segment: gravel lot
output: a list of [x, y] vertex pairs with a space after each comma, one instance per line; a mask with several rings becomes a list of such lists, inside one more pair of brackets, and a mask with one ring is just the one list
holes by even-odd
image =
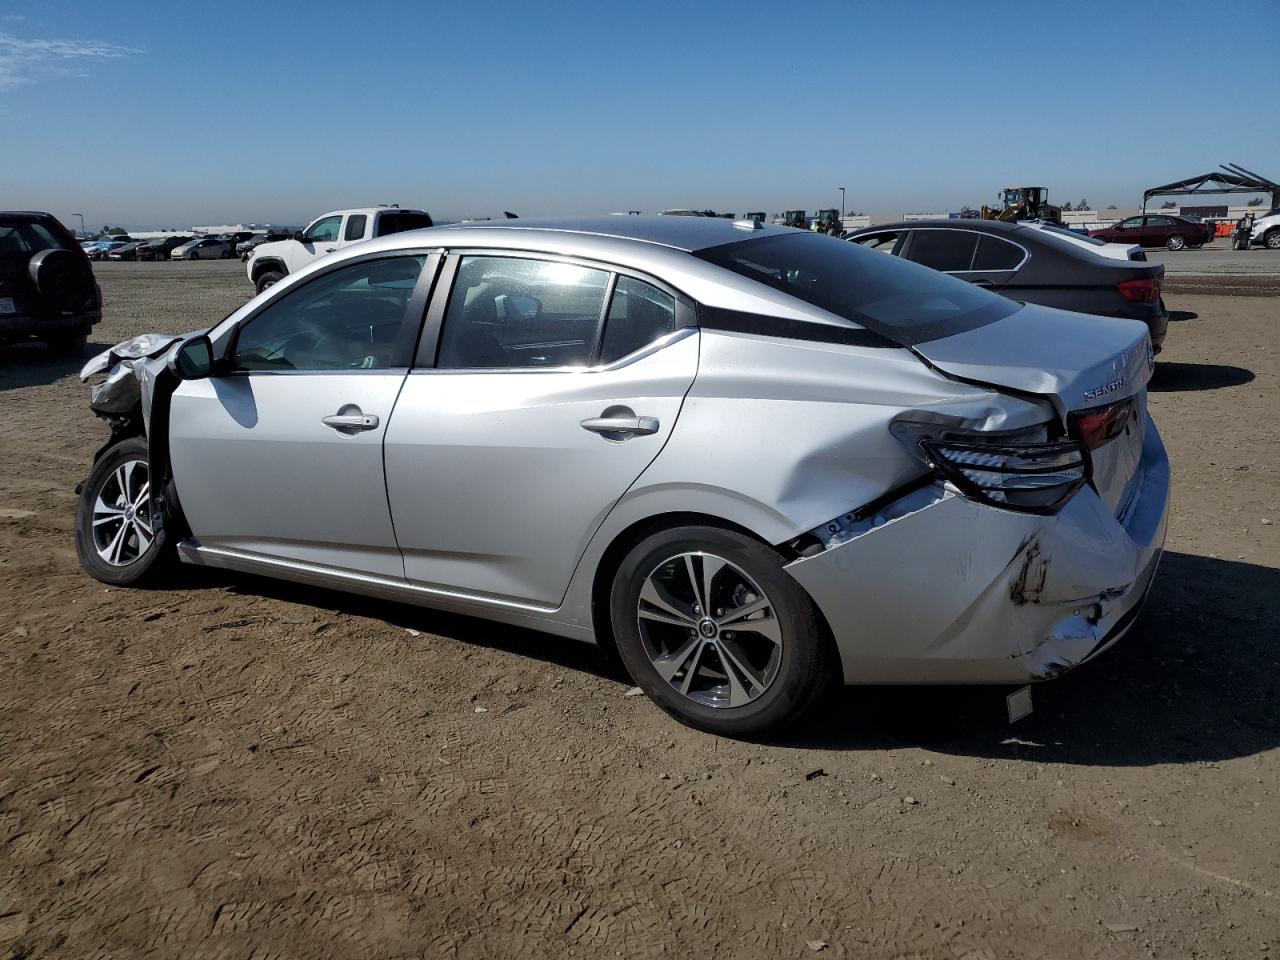
[[[5, 415], [0, 517], [0, 957], [415, 957], [668, 956], [912, 958], [1280, 958], [1280, 502], [1279, 301], [1273, 296], [1202, 295], [1171, 274], [1167, 302], [1176, 313], [1150, 396], [1174, 463], [1175, 501], [1166, 556], [1146, 615], [1128, 639], [1098, 662], [1035, 690], [1036, 714], [1012, 727], [1003, 720], [1003, 690], [849, 689], [804, 728], [771, 745], [721, 740], [679, 727], [602, 666], [591, 649], [509, 627], [251, 578], [180, 569], [162, 589], [109, 590], [79, 572], [72, 543], [74, 489], [106, 435], [72, 369], [36, 348], [0, 348], [0, 409]], [[239, 262], [100, 264], [107, 316], [92, 338], [100, 348], [141, 331], [190, 329], [216, 321], [250, 293]], [[1230, 281], [1264, 293], [1276, 276]]]

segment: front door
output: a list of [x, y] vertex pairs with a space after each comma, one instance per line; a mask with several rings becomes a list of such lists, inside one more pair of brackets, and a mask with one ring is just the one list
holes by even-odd
[[382, 442], [398, 394], [406, 377], [426, 292], [416, 288], [426, 257], [401, 256], [346, 263], [278, 296], [242, 324], [236, 335], [229, 372], [209, 379], [183, 382], [172, 399], [170, 455], [178, 495], [195, 539], [203, 545], [399, 578], [404, 576], [387, 503], [382, 456]]
[[385, 443], [388, 494], [409, 581], [459, 593], [553, 607], [559, 604], [588, 541], [613, 506], [662, 449], [696, 373], [698, 346], [689, 306], [655, 283], [597, 268], [553, 260], [488, 256], [461, 257], [447, 305], [434, 301], [423, 338], [426, 343], [443, 313], [438, 345], [406, 379]]
[[335, 251], [339, 246], [343, 217], [341, 214], [324, 217], [310, 225], [303, 234], [302, 240], [292, 245], [289, 267], [291, 272], [296, 272], [320, 257]]

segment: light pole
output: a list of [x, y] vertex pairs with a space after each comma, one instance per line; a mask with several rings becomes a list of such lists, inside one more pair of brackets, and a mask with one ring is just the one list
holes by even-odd
[[839, 187], [842, 196], [841, 201], [841, 217], [843, 221], [845, 213], [845, 197], [846, 187]]
[[81, 236], [80, 234], [82, 240], [86, 238], [85, 229], [84, 219], [83, 214], [76, 213], [72, 215], [79, 217], [80, 218], [81, 226]]

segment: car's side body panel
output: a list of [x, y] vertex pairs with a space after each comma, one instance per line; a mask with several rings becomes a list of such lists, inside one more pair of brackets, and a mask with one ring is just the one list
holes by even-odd
[[[182, 382], [172, 397], [169, 437], [170, 460], [186, 518], [195, 538], [204, 545], [388, 576], [404, 576], [385, 494], [382, 453], [385, 426], [407, 372], [403, 369], [323, 373], [253, 372]], [[321, 422], [349, 403], [380, 418], [379, 427], [345, 436]]]
[[[408, 579], [415, 583], [552, 606], [559, 604], [584, 547], [606, 515], [668, 441], [698, 366], [698, 334], [686, 330], [676, 341], [621, 366], [588, 370], [416, 370], [405, 383], [387, 434], [385, 450], [387, 489]], [[613, 439], [582, 427], [593, 418], [624, 415], [655, 420], [652, 433]]]

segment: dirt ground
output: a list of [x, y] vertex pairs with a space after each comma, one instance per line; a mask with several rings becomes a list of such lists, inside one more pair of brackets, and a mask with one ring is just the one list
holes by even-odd
[[[72, 544], [74, 489], [106, 435], [69, 363], [49, 360], [39, 348], [0, 348], [0, 957], [362, 958], [663, 956], [913, 958], [1280, 958], [1280, 355], [1280, 298], [1183, 293], [1172, 276], [1166, 300], [1176, 313], [1150, 396], [1174, 464], [1175, 499], [1166, 555], [1146, 614], [1129, 639], [1095, 663], [1035, 690], [1036, 714], [1009, 727], [1001, 690], [848, 689], [807, 725], [774, 744], [739, 743], [682, 729], [600, 664], [590, 647], [484, 622], [257, 579], [184, 569], [158, 590], [110, 590], [79, 572]], [[102, 264], [107, 316], [92, 338], [100, 348], [141, 331], [189, 329], [214, 322], [249, 293], [239, 263]]]

